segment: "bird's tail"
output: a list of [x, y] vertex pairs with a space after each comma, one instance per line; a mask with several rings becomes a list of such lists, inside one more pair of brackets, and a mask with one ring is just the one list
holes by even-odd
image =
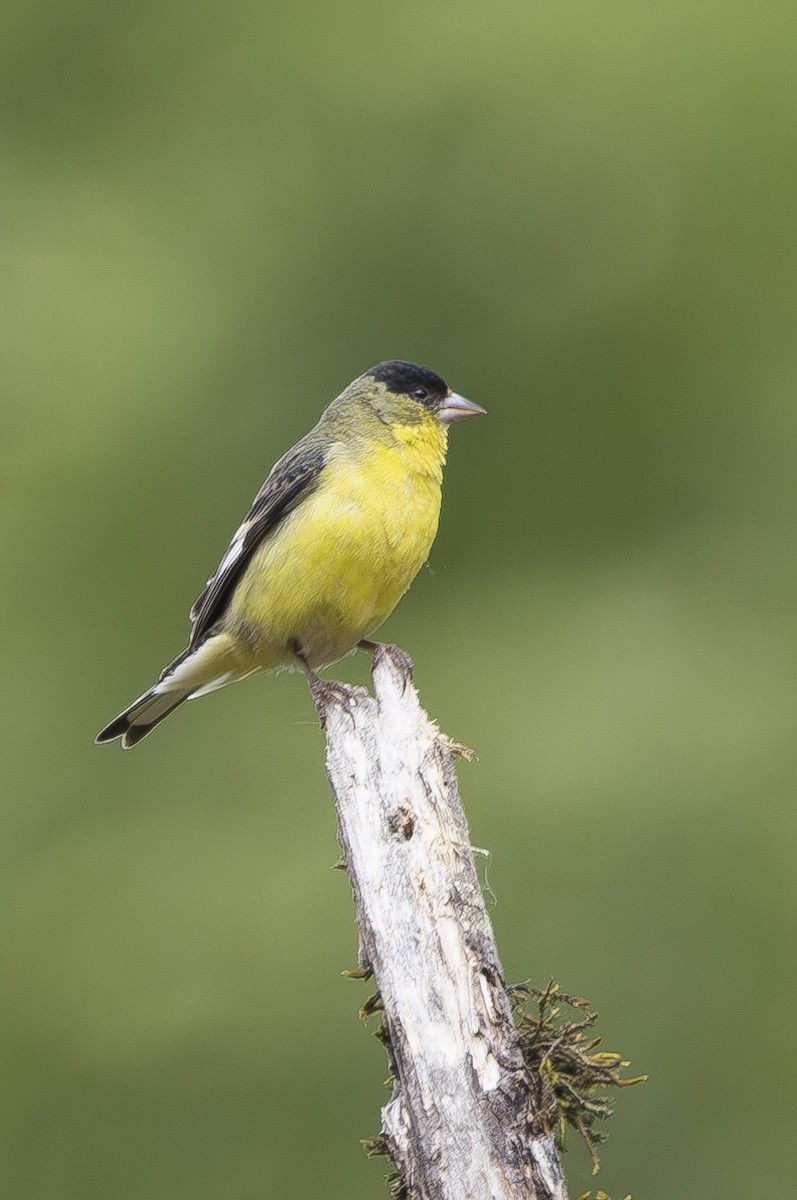
[[228, 641], [222, 634], [208, 639], [197, 647], [190, 647], [176, 658], [161, 674], [159, 682], [141, 696], [98, 733], [94, 742], [103, 743], [119, 738], [124, 749], [132, 748], [145, 737], [166, 717], [187, 699], [201, 695], [222, 686], [241, 674], [230, 669]]
[[158, 692], [158, 684], [139, 698], [98, 733], [95, 739], [95, 743], [105, 743], [121, 737], [122, 748], [128, 749], [136, 745], [192, 693], [186, 690], [163, 692]]

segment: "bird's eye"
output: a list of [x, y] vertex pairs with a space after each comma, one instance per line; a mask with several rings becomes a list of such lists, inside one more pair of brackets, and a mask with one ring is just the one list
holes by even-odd
[[428, 396], [428, 392], [426, 388], [422, 386], [418, 386], [412, 390], [411, 395], [415, 398], [420, 401], [425, 400]]

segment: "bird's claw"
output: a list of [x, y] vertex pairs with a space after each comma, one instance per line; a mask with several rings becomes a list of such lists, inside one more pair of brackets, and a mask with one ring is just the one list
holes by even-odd
[[366, 691], [362, 687], [352, 686], [338, 681], [321, 679], [317, 676], [313, 676], [308, 681], [314, 704], [320, 717], [324, 719], [330, 709], [336, 706], [347, 710], [351, 708], [360, 697], [367, 695]]
[[380, 644], [375, 645], [373, 656], [373, 669], [378, 668], [386, 658], [404, 679], [405, 686], [412, 680], [414, 669], [414, 664], [412, 659], [405, 651], [395, 644]]

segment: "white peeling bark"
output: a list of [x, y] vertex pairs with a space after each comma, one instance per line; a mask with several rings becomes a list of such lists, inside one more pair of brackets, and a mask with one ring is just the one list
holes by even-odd
[[411, 663], [394, 647], [378, 647], [373, 661], [374, 699], [361, 690], [321, 683], [313, 692], [327, 737], [327, 770], [335, 800], [341, 844], [354, 895], [360, 938], [361, 966], [372, 967], [383, 1005], [396, 1081], [392, 1098], [382, 1110], [383, 1133], [412, 1200], [567, 1200], [566, 1188], [552, 1136], [535, 1132], [534, 1096], [517, 1042], [492, 930], [478, 883], [454, 768], [455, 746], [442, 735], [423, 710], [410, 680]]

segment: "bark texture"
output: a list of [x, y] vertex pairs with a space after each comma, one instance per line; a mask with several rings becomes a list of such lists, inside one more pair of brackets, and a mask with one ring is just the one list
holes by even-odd
[[327, 771], [335, 800], [341, 845], [354, 896], [360, 937], [360, 965], [372, 968], [384, 1008], [395, 1084], [393, 1095], [382, 1111], [383, 1133], [411, 1200], [567, 1200], [566, 1187], [552, 1136], [541, 1131], [532, 1087], [518, 1045], [493, 934], [474, 866], [467, 824], [459, 795], [453, 760], [463, 751], [442, 735], [420, 705], [410, 677], [411, 662], [394, 647], [378, 647], [374, 657], [374, 698], [363, 690], [322, 683], [313, 693], [327, 737]]

